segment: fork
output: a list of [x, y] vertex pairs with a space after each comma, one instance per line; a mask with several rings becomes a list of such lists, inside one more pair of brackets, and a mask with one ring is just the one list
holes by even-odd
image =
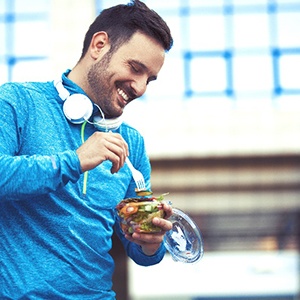
[[141, 172], [134, 168], [134, 167], [128, 157], [126, 157], [125, 161], [129, 168], [132, 174], [134, 180], [136, 184], [138, 190], [144, 190], [146, 189], [145, 182], [144, 178]]

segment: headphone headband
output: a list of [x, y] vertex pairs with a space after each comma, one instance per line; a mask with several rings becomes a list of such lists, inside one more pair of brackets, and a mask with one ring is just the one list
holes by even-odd
[[59, 78], [55, 80], [54, 79], [53, 83], [58, 93], [60, 98], [64, 101], [70, 96], [70, 94], [68, 90], [64, 87], [62, 82], [62, 78]]

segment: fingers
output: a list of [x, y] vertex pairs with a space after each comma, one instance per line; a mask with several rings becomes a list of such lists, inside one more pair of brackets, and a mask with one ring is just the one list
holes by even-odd
[[172, 206], [167, 203], [163, 201], [162, 200], [163, 209], [165, 214], [164, 218], [167, 219], [172, 215]]
[[106, 160], [110, 160], [113, 165], [111, 171], [112, 173], [116, 173], [124, 164], [126, 156], [129, 156], [128, 150], [128, 146], [126, 142], [122, 137], [122, 136], [116, 133], [110, 133], [96, 132], [91, 136], [78, 148], [76, 152], [80, 161], [81, 168], [83, 172], [90, 170], [94, 168]]
[[152, 244], [161, 243], [163, 240], [164, 236], [166, 232], [172, 229], [172, 223], [169, 221], [164, 219], [158, 218], [154, 218], [152, 223], [161, 228], [161, 231], [156, 233], [144, 233], [134, 232], [131, 236], [131, 238], [135, 241]]
[[153, 224], [154, 224], [162, 229], [162, 231], [157, 233], [141, 233], [135, 232], [131, 235], [127, 235], [125, 236], [128, 240], [133, 242], [141, 246], [143, 251], [146, 255], [153, 255], [157, 250], [160, 246], [163, 241], [165, 233], [170, 230], [172, 229], [172, 223], [169, 221], [165, 219], [159, 218], [153, 218]]
[[161, 228], [163, 232], [164, 232], [168, 231], [172, 229], [172, 223], [169, 221], [161, 218], [155, 217], [154, 219], [153, 217], [152, 223], [157, 226]]
[[126, 157], [129, 155], [128, 149], [128, 145], [127, 144], [119, 134], [109, 133], [105, 144], [107, 149], [108, 150], [106, 159], [111, 161], [113, 165], [111, 171], [111, 173], [115, 173], [119, 171], [120, 168], [124, 165]]
[[136, 233], [136, 232], [131, 235], [127, 235], [125, 236], [128, 240], [137, 244], [140, 245], [143, 251], [146, 255], [153, 255], [158, 249], [163, 241], [163, 238], [164, 234], [160, 233], [152, 233], [154, 234], [146, 233]]
[[164, 236], [167, 231], [171, 230], [173, 226], [171, 222], [167, 220], [172, 214], [172, 208], [169, 204], [165, 203], [163, 203], [163, 208], [165, 213], [165, 217], [163, 218], [154, 217], [152, 221], [153, 224], [161, 228], [161, 231], [157, 233], [144, 233], [134, 232], [132, 235], [126, 236], [128, 239], [133, 241], [139, 244], [140, 243], [161, 243], [163, 240]]

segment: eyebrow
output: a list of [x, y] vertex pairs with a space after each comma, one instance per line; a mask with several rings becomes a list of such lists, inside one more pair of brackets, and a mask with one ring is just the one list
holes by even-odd
[[[147, 73], [149, 73], [149, 69], [148, 68], [145, 64], [140, 61], [136, 60], [131, 60], [131, 62], [136, 64], [140, 66], [138, 67], [140, 67]], [[157, 76], [155, 75], [151, 76], [149, 76], [148, 81], [153, 81], [157, 79]]]

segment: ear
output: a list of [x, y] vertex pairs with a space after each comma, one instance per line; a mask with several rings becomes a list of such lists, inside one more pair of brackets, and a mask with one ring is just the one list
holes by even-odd
[[91, 57], [94, 59], [98, 59], [99, 56], [104, 54], [109, 50], [110, 46], [109, 39], [107, 33], [103, 31], [101, 31], [96, 33], [95, 33], [92, 38], [90, 45], [90, 49]]

